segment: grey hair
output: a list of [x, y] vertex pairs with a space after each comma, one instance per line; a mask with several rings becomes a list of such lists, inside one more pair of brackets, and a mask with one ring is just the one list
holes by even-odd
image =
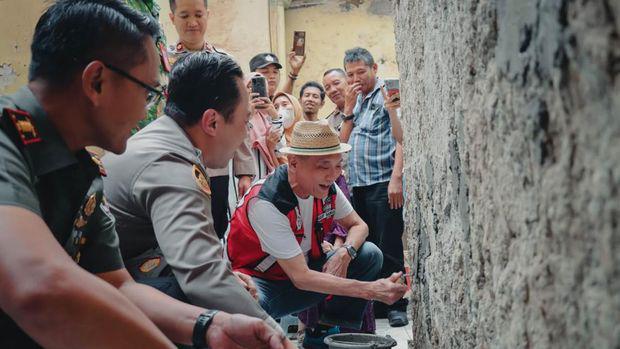
[[359, 61], [363, 61], [366, 65], [370, 67], [375, 64], [374, 59], [370, 52], [366, 49], [361, 47], [356, 47], [346, 51], [345, 53], [343, 65], [346, 66], [345, 64]]

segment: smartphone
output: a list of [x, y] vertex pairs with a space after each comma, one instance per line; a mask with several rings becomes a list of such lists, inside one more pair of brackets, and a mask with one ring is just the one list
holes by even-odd
[[257, 97], [268, 97], [267, 92], [267, 84], [266, 79], [262, 76], [256, 76], [251, 78], [251, 88], [253, 93], [257, 93], [260, 95]]
[[395, 94], [399, 93], [399, 79], [385, 79], [385, 85], [387, 92], [388, 96], [391, 96]]
[[305, 46], [306, 32], [304, 31], [295, 31], [294, 34], [294, 39], [293, 50], [295, 51], [295, 55], [298, 56], [304, 56], [305, 54]]

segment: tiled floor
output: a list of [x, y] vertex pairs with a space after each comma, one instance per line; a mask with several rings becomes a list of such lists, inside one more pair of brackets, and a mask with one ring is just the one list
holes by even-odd
[[412, 339], [412, 330], [410, 324], [402, 327], [394, 328], [390, 327], [388, 323], [387, 319], [378, 319], [376, 322], [377, 329], [376, 334], [381, 335], [388, 335], [395, 339], [397, 343], [396, 349], [408, 349], [408, 341]]
[[[408, 349], [408, 341], [413, 339], [412, 338], [411, 326], [409, 325], [397, 328], [393, 328], [389, 326], [387, 319], [377, 319], [376, 322], [377, 329], [376, 334], [386, 336], [384, 335], [388, 335], [395, 339], [397, 343], [396, 349]], [[298, 342], [294, 341], [296, 344]]]

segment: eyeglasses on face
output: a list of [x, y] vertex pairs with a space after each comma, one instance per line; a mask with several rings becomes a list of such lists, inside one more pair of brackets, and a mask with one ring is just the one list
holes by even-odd
[[143, 88], [147, 90], [146, 105], [146, 109], [150, 109], [154, 105], [158, 104], [162, 98], [164, 94], [163, 89], [160, 88], [158, 89], [145, 83], [127, 72], [113, 65], [107, 63], [103, 63], [105, 67], [135, 83]]

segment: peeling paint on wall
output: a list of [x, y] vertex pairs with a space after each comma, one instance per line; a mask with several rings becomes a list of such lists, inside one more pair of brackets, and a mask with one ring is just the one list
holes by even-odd
[[0, 66], [0, 92], [1, 92], [10, 85], [14, 83], [16, 80], [18, 75], [17, 73], [13, 68], [11, 64], [2, 63]]

